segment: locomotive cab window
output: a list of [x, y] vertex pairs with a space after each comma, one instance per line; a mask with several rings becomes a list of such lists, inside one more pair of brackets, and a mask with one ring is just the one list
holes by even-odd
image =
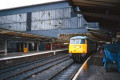
[[81, 40], [77, 39], [76, 40], [76, 44], [79, 44], [79, 41]]
[[70, 44], [75, 44], [75, 40], [73, 39], [71, 39], [70, 42]]
[[80, 42], [80, 44], [85, 44], [85, 39], [81, 39]]

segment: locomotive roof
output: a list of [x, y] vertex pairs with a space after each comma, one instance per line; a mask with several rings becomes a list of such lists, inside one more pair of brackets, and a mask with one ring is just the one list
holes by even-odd
[[87, 39], [87, 37], [85, 36], [77, 36], [70, 38], [71, 39]]

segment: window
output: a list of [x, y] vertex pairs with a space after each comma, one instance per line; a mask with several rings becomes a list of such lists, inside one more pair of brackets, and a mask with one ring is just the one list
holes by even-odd
[[70, 44], [75, 44], [75, 40], [73, 38], [71, 41], [70, 39]]
[[80, 42], [80, 44], [85, 44], [85, 39], [81, 39]]
[[79, 41], [81, 40], [77, 39], [76, 40], [76, 44], [79, 44]]

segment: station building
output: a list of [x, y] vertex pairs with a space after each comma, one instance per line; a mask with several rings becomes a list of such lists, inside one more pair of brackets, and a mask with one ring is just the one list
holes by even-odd
[[[14, 31], [20, 31], [32, 34], [45, 36], [49, 37], [58, 38], [58, 34], [69, 34], [74, 33], [72, 34], [83, 33], [88, 33], [87, 28], [91, 28], [98, 29], [99, 27], [99, 26], [98, 22], [88, 22], [84, 19], [83, 15], [79, 14], [75, 14], [73, 10], [69, 5], [67, 2], [63, 1], [58, 1], [60, 2], [56, 2], [41, 4], [33, 5], [21, 7], [11, 9], [1, 10], [0, 13], [0, 28], [2, 29], [6, 29]], [[1, 36], [0, 43], [0, 51], [5, 50], [6, 47], [8, 51], [6, 52], [16, 52], [21, 45], [22, 47], [25, 43], [25, 46], [28, 45], [32, 52], [32, 50], [37, 50], [39, 46], [36, 45], [40, 45], [41, 42], [42, 44], [42, 40], [38, 41], [38, 43], [35, 39], [35, 41], [27, 40], [26, 41], [21, 39], [13, 40], [14, 39], [9, 40], [9, 38], [2, 38]], [[33, 48], [31, 47], [33, 44], [34, 46]], [[19, 50], [20, 52], [23, 50]], [[28, 44], [26, 44], [27, 42]]]

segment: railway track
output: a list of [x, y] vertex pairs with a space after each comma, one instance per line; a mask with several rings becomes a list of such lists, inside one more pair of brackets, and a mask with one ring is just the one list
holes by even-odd
[[42, 61], [43, 61], [57, 57], [62, 55], [64, 54], [60, 54], [58, 55], [52, 56], [52, 55], [47, 57], [35, 60], [27, 62], [23, 63], [25, 62], [21, 63], [21, 62], [18, 64], [10, 66], [5, 66], [7, 67], [0, 68], [0, 74], [1, 74], [15, 70], [23, 67], [28, 66], [33, 64], [38, 63]]
[[65, 68], [71, 65], [72, 63], [73, 65], [73, 60], [71, 59], [67, 59], [69, 60], [65, 60], [54, 65], [45, 69], [41, 72], [37, 73], [39, 74], [34, 74], [33, 76], [26, 78], [22, 79], [25, 80], [48, 80], [49, 79], [57, 73], [61, 71]]
[[61, 71], [56, 74], [49, 79], [47, 80], [72, 80], [75, 75], [79, 69], [82, 64], [76, 63], [74, 63], [65, 68]]
[[36, 62], [35, 60], [35, 63], [33, 62], [26, 65], [25, 64], [21, 66], [20, 66], [10, 69], [3, 71], [1, 71], [0, 76], [0, 80], [20, 80], [25, 79], [31, 77], [31, 76], [36, 74], [44, 70], [44, 67], [46, 69], [52, 66], [53, 65], [55, 65], [63, 61], [65, 61], [71, 58], [68, 57], [68, 55], [64, 55], [62, 56], [58, 57], [60, 56], [56, 57], [58, 56], [54, 57], [50, 58], [52, 59], [45, 60], [41, 60]]
[[[46, 69], [42, 72], [38, 74], [37, 74], [23, 80], [72, 80], [75, 76], [78, 71], [82, 65], [82, 62], [81, 64], [79, 63], [74, 63], [73, 60], [69, 60], [71, 61], [65, 61], [62, 63], [57, 64], [51, 67]], [[67, 64], [68, 63], [70, 64]]]
[[70, 55], [56, 55], [58, 56], [54, 56], [48, 57], [44, 59], [39, 60], [29, 63], [25, 65], [25, 64], [22, 65], [17, 67], [17, 65], [15, 68], [9, 69], [5, 71], [0, 71], [0, 80], [72, 80], [75, 75], [79, 69], [82, 65], [82, 63], [74, 63], [74, 61], [68, 56]]

